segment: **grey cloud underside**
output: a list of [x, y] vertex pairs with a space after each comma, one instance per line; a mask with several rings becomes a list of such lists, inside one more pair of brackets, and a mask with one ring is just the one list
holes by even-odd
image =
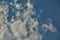
[[[54, 36], [57, 36], [57, 30], [52, 23], [51, 19], [47, 19], [46, 23], [43, 23], [41, 26], [39, 26], [39, 21], [38, 20], [37, 17], [35, 17], [33, 18], [31, 17], [32, 16], [36, 15], [36, 10], [34, 9], [34, 5], [32, 3], [30, 3], [30, 0], [27, 0], [27, 1], [23, 7], [21, 3], [16, 3], [17, 0], [13, 1], [14, 3], [10, 2], [8, 6], [7, 2], [3, 1], [1, 2], [1, 4], [0, 4], [0, 40], [49, 40], [50, 38], [52, 40], [54, 39], [54, 40], [57, 40], [55, 38], [53, 38]], [[8, 14], [11, 14], [12, 16], [10, 21], [8, 21], [9, 19], [6, 18], [9, 18], [9, 15]], [[15, 14], [14, 16], [13, 14]], [[11, 11], [13, 11], [11, 12]], [[11, 9], [11, 10], [10, 10]], [[53, 37], [52, 36], [53, 36]]]

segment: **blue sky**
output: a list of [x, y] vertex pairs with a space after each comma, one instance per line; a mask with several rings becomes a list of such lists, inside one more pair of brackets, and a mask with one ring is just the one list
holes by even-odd
[[41, 21], [44, 21], [48, 18], [52, 18], [55, 26], [57, 28], [59, 35], [59, 36], [58, 40], [60, 40], [60, 1], [58, 0], [36, 0], [36, 4], [34, 5], [37, 7], [35, 7], [37, 11], [37, 14], [40, 10], [41, 8], [43, 11], [40, 18]]

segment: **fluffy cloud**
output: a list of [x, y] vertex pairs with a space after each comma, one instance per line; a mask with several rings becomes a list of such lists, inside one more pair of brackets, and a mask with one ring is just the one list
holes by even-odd
[[[16, 3], [17, 0], [14, 1], [14, 4], [10, 3], [11, 5], [13, 5], [15, 8], [11, 9], [14, 10], [14, 12], [17, 12], [15, 13], [16, 14], [16, 18], [14, 19], [14, 16], [12, 16], [11, 21], [9, 22], [7, 21], [8, 20], [7, 17], [8, 16], [7, 14], [9, 10], [8, 8], [9, 6], [7, 4], [5, 4], [5, 2], [2, 2], [3, 4], [1, 4], [1, 6], [0, 6], [0, 38], [1, 40], [4, 40], [4, 38], [5, 38], [5, 40], [9, 40], [10, 39], [10, 40], [15, 39], [15, 40], [38, 40], [39, 39], [39, 40], [42, 40], [43, 37], [44, 35], [43, 34], [40, 34], [38, 33], [38, 25], [39, 25], [39, 22], [38, 22], [37, 18], [34, 18], [34, 19], [31, 17], [31, 15], [35, 15], [36, 13], [35, 13], [34, 7], [33, 7], [33, 4], [30, 3], [30, 0], [27, 1], [27, 3], [24, 6], [27, 6], [27, 8], [25, 10], [24, 7], [22, 7], [22, 4], [18, 4], [18, 3]], [[57, 31], [56, 28], [54, 27], [50, 21], [49, 23], [42, 24], [41, 28], [42, 27], [42, 29], [44, 32], [47, 32], [49, 29], [51, 32], [56, 32]], [[24, 10], [21, 12], [21, 10]], [[30, 36], [28, 37], [28, 35]], [[7, 37], [9, 37], [9, 39]], [[41, 12], [42, 12], [42, 9]], [[18, 9], [16, 10], [16, 9]], [[6, 35], [4, 36], [4, 35]], [[3, 5], [4, 4], [4, 5]], [[6, 37], [5, 37], [6, 36]], [[12, 38], [11, 37], [12, 37]]]

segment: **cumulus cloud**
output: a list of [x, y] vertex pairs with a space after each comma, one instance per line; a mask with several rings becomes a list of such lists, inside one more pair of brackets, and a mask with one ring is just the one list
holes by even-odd
[[[31, 15], [35, 15], [36, 14], [34, 9], [33, 4], [30, 3], [30, 0], [28, 0], [26, 4], [23, 6], [28, 6], [27, 7], [25, 10], [24, 7], [22, 7], [22, 4], [19, 4], [15, 2], [18, 0], [15, 0], [13, 5], [12, 2], [10, 4], [14, 6], [15, 8], [11, 9], [14, 10], [14, 11], [16, 15], [15, 15], [16, 17], [15, 20], [13, 15], [10, 22], [6, 21], [9, 19], [7, 19], [8, 15], [7, 16], [9, 9], [7, 8], [11, 6], [6, 5], [5, 2], [3, 2], [4, 4], [5, 5], [1, 4], [0, 9], [0, 39], [2, 40], [6, 39], [4, 40], [10, 40], [8, 39], [13, 40], [11, 39], [19, 40], [42, 40], [43, 36], [43, 34], [39, 34], [38, 31], [38, 27], [39, 23], [37, 19], [38, 18], [34, 18], [34, 20], [31, 16]], [[53, 26], [51, 22], [47, 22], [49, 23], [42, 24], [42, 26], [41, 26], [45, 33], [46, 32], [49, 30], [52, 32], [53, 32], [57, 31], [55, 27]], [[22, 8], [24, 10], [21, 12]], [[7, 38], [8, 36], [9, 38], [10, 39]], [[41, 12], [43, 11], [42, 9]], [[28, 36], [29, 34], [29, 38]], [[17, 9], [17, 10], [16, 11], [16, 9]], [[29, 28], [29, 29], [28, 30], [28, 28]], [[6, 37], [5, 38], [5, 36], [6, 36]], [[11, 37], [12, 37], [13, 38], [11, 38]]]
[[[24, 39], [24, 40], [37, 40], [38, 39], [38, 34], [37, 31], [35, 33], [32, 28], [36, 28], [37, 29], [38, 26], [38, 21], [36, 19], [34, 19], [30, 16], [36, 12], [33, 11], [33, 7], [32, 7], [34, 5], [30, 4], [30, 2], [29, 1], [25, 4], [27, 6], [27, 9], [26, 9], [23, 11], [23, 15], [21, 16], [20, 17], [22, 17], [24, 19], [23, 21], [21, 19], [19, 19], [16, 21], [13, 22], [13, 23], [11, 23], [11, 28], [13, 32], [13, 35], [14, 37], [17, 37], [17, 38], [20, 37], [21, 40]], [[28, 33], [26, 29], [26, 24], [28, 23], [28, 27], [29, 27], [30, 31], [29, 31], [31, 34], [29, 38], [27, 37], [27, 33]], [[21, 13], [20, 12], [17, 12], [18, 14], [16, 16], [19, 17], [18, 15], [21, 15]], [[34, 35], [32, 36], [32, 35]], [[22, 37], [22, 36], [24, 36]], [[34, 37], [32, 38], [32, 37]], [[22, 16], [23, 16], [23, 17]], [[18, 39], [17, 39], [18, 40]]]

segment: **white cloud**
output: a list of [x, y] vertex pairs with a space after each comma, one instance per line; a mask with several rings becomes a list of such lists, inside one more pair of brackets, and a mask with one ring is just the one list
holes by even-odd
[[[22, 37], [22, 35], [25, 37], [27, 37], [26, 25], [27, 23], [28, 22], [30, 30], [31, 34], [32, 33], [30, 37], [30, 38], [25, 39], [27, 38], [24, 39], [28, 40], [26, 39], [31, 40], [37, 40], [38, 39], [38, 35], [37, 31], [38, 21], [36, 19], [32, 19], [31, 16], [32, 14], [36, 14], [35, 13], [33, 10], [33, 6], [34, 5], [30, 4], [30, 2], [25, 3], [27, 4], [27, 9], [25, 10], [24, 11], [22, 16], [21, 17], [23, 16], [24, 20], [22, 23], [21, 19], [16, 20], [18, 21], [13, 21], [15, 22], [11, 24], [11, 28], [13, 32], [13, 36], [15, 37]], [[17, 15], [21, 15], [20, 12], [16, 12], [19, 14], [16, 15], [18, 19], [19, 16]], [[34, 32], [32, 28], [36, 28], [36, 33]], [[21, 39], [23, 38], [19, 38]], [[16, 32], [16, 33], [15, 34], [15, 32]], [[32, 35], [33, 35], [33, 36], [32, 37]]]
[[33, 5], [29, 2], [27, 2], [27, 7], [29, 8], [33, 8]]
[[57, 31], [55, 27], [53, 26], [52, 21], [51, 19], [47, 19], [46, 23], [47, 22], [48, 23], [43, 24], [42, 27], [42, 29], [43, 27], [46, 33], [48, 30], [48, 29], [52, 32], [56, 32]]
[[16, 3], [14, 4], [16, 8], [17, 9], [19, 10], [21, 8], [21, 4]]

